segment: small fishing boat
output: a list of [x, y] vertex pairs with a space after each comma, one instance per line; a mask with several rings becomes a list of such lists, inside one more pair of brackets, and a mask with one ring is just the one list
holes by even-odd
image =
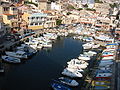
[[114, 53], [110, 52], [103, 52], [102, 55], [102, 57], [107, 57], [114, 56]]
[[108, 81], [97, 81], [97, 80], [93, 82], [95, 86], [110, 86], [110, 82]]
[[98, 70], [100, 69], [96, 70], [95, 74], [96, 73], [112, 73], [112, 70]]
[[110, 89], [110, 86], [94, 86], [94, 90], [106, 90]]
[[17, 58], [9, 56], [4, 55], [3, 57], [2, 55], [2, 59], [7, 62], [12, 63], [21, 63], [21, 60]]
[[5, 51], [6, 55], [13, 57], [19, 58], [24, 59], [22, 58], [27, 59], [28, 58], [26, 54], [24, 53], [26, 52], [20, 51], [14, 52], [6, 51], [6, 53]]
[[113, 59], [114, 59], [114, 56], [110, 56], [108, 57], [104, 57], [101, 59], [105, 60], [108, 59], [106, 60]]
[[78, 86], [79, 84], [77, 81], [69, 78], [63, 77], [61, 77], [57, 79], [59, 80], [59, 81], [70, 86]]
[[59, 83], [57, 83], [53, 82], [52, 84], [51, 82], [51, 85], [54, 90], [72, 90], [70, 88]]
[[103, 63], [110, 62], [115, 62], [111, 59], [112, 60], [105, 60], [103, 59], [99, 62], [105, 62]]
[[98, 73], [96, 76], [96, 78], [108, 78], [112, 76], [112, 73]]
[[103, 55], [100, 57], [108, 57], [113, 56], [115, 55]]
[[99, 65], [100, 66], [112, 65], [113, 63], [114, 62], [109, 62], [103, 63], [105, 62], [100, 62]]

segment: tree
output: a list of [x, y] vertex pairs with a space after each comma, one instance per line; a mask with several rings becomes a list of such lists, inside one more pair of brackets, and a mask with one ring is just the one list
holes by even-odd
[[32, 4], [36, 6], [37, 8], [38, 4], [32, 2], [26, 1], [25, 0], [25, 4]]
[[67, 12], [67, 15], [73, 14], [71, 12]]
[[102, 1], [96, 0], [95, 1], [95, 3], [104, 3]]
[[95, 9], [87, 8], [86, 9], [86, 10], [91, 11], [97, 11]]
[[83, 10], [83, 8], [79, 8], [77, 9], [78, 11]]
[[86, 7], [84, 8], [87, 8], [89, 6], [86, 4], [82, 6]]
[[117, 7], [117, 4], [115, 3], [113, 4], [109, 4], [111, 8]]
[[62, 22], [62, 20], [58, 19], [56, 21], [56, 25], [60, 25]]
[[74, 6], [70, 5], [68, 5], [67, 9], [75, 9]]

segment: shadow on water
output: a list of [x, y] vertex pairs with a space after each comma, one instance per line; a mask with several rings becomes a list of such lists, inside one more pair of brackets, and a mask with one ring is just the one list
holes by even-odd
[[[73, 40], [72, 38], [68, 37], [69, 38], [65, 38], [57, 40], [55, 41], [57, 42], [53, 43], [53, 47], [50, 49], [45, 49], [41, 50], [34, 56], [28, 60], [27, 59], [24, 63], [17, 65], [6, 64], [6, 73], [2, 76], [0, 76], [0, 85], [1, 89], [0, 90], [36, 90], [51, 90], [50, 83], [51, 80], [58, 77], [62, 76], [61, 73], [63, 69], [64, 69], [67, 64], [67, 61], [70, 61], [70, 59], [78, 57], [81, 52], [82, 54], [82, 42], [77, 40]], [[78, 79], [76, 80], [80, 82], [80, 84], [78, 88], [73, 88], [73, 90], [77, 90], [80, 89], [81, 84], [83, 83], [82, 79]]]

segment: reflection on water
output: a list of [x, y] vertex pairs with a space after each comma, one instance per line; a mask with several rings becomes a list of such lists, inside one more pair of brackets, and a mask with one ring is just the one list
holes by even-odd
[[53, 79], [61, 76], [61, 73], [64, 68], [65, 68], [66, 64], [66, 62], [73, 58], [79, 57], [78, 56], [82, 51], [82, 44], [81, 42], [77, 40], [73, 40], [72, 38], [63, 38], [65, 39], [58, 40], [54, 43], [52, 48], [48, 49], [45, 49], [40, 51], [34, 56], [30, 59], [25, 61], [26, 62], [21, 64], [15, 65], [6, 64], [6, 70], [7, 68], [5, 75], [1, 76], [0, 77], [0, 85], [1, 89], [0, 90], [50, 90], [50, 83], [51, 79]]

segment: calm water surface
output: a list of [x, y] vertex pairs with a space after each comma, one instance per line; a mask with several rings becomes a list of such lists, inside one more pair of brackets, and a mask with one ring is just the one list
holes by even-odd
[[62, 38], [61, 40], [57, 40], [53, 45], [52, 49], [47, 50], [43, 50], [39, 51], [36, 55], [31, 58], [31, 59], [25, 61], [27, 62], [24, 63], [15, 65], [11, 64], [6, 64], [6, 73], [4, 75], [0, 76], [0, 90], [50, 90], [50, 83], [51, 79], [53, 79], [62, 76], [61, 73], [64, 68], [65, 68], [67, 61], [70, 61], [70, 59], [78, 57], [79, 54], [82, 53], [82, 42], [68, 37], [69, 38]]

